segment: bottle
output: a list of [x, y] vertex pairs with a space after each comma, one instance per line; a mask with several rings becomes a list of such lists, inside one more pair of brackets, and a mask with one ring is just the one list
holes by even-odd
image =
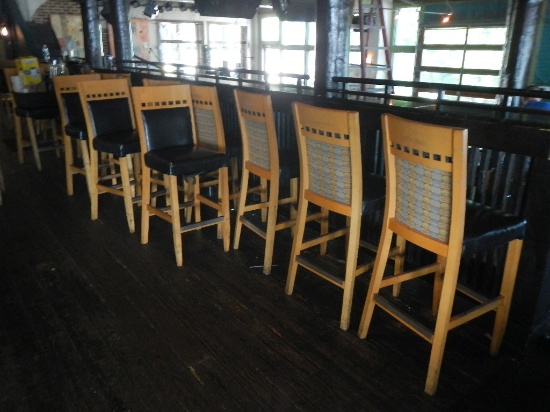
[[42, 47], [42, 51], [43, 61], [45, 62], [49, 62], [50, 58], [50, 52], [48, 47], [45, 43]]

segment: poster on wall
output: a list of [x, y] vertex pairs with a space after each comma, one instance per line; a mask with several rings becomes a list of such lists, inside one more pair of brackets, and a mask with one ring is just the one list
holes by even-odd
[[133, 54], [138, 57], [148, 60], [150, 60], [149, 55], [150, 55], [149, 32], [149, 20], [145, 19], [131, 19], [132, 45], [133, 43]]
[[81, 15], [66, 15], [52, 14], [50, 17], [50, 23], [56, 35], [58, 42], [63, 54], [70, 58], [75, 57], [85, 57], [83, 33], [82, 20]]

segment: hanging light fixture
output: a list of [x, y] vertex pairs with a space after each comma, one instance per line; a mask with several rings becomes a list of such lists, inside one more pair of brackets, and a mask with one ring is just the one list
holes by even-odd
[[1, 25], [0, 32], [0, 36], [4, 37], [8, 37], [9, 33], [8, 29], [6, 25]]
[[130, 3], [130, 4], [133, 8], [137, 8], [141, 5], [140, 4], [138, 0], [131, 0]]
[[171, 11], [173, 10], [173, 6], [171, 2], [166, 2], [164, 7], [166, 11]]

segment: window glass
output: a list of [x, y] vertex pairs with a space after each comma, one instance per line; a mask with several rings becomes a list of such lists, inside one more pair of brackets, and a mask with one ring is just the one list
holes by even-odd
[[161, 41], [176, 40], [187, 41], [192, 42], [196, 41], [196, 32], [194, 23], [181, 23], [159, 22], [159, 36]]
[[316, 44], [316, 23], [314, 22], [309, 22], [308, 24], [307, 22], [308, 30], [308, 40], [307, 44], [314, 47]]
[[281, 27], [281, 41], [282, 45], [304, 45], [306, 41], [306, 22], [297, 22], [283, 21]]
[[490, 51], [470, 50], [465, 51], [464, 68], [471, 69], [481, 69], [500, 70], [501, 68], [504, 52], [502, 51]]
[[429, 72], [422, 72], [420, 76], [420, 81], [424, 82], [439, 83], [456, 84], [460, 84], [460, 75], [456, 73]]
[[264, 60], [265, 64], [263, 69], [269, 73], [277, 74], [283, 71], [282, 66], [281, 57], [281, 53], [280, 49], [271, 48], [267, 48], [264, 52], [265, 59]]
[[393, 57], [392, 70], [392, 75], [395, 80], [409, 81], [413, 81], [414, 77], [414, 73], [415, 53], [394, 53]]
[[198, 65], [198, 56], [196, 44], [190, 43], [160, 43], [159, 48], [161, 56], [161, 61], [169, 63], [175, 63], [191, 65]]
[[461, 50], [428, 50], [422, 50], [422, 66], [435, 67], [443, 67], [458, 68], [462, 67], [463, 61], [463, 56], [464, 52]]
[[489, 45], [502, 45], [506, 43], [507, 28], [503, 27], [487, 27], [483, 28], [471, 28], [468, 33], [468, 37], [467, 44], [476, 45], [488, 44]]
[[489, 87], [499, 87], [500, 80], [500, 76], [482, 75], [476, 75], [464, 74], [462, 77], [462, 84], [467, 85], [471, 85]]
[[416, 45], [417, 41], [418, 23], [419, 13], [417, 8], [401, 8], [396, 13], [395, 19], [394, 44], [397, 46], [412, 46]]
[[279, 41], [279, 19], [276, 17], [265, 17], [261, 19], [261, 33], [262, 41], [266, 42], [275, 41]]
[[282, 50], [281, 57], [285, 64], [283, 71], [286, 73], [301, 74], [305, 73], [305, 51], [301, 50]]
[[444, 28], [442, 29], [439, 28], [435, 29], [426, 29], [424, 35], [424, 44], [428, 45], [445, 44], [455, 45], [462, 44], [466, 44], [466, 28]]

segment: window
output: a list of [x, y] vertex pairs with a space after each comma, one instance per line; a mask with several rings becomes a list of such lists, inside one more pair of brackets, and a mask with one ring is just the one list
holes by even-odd
[[[500, 73], [504, 56], [504, 49], [507, 31], [505, 27], [425, 27], [422, 31], [421, 40], [419, 45], [416, 68], [417, 76], [416, 80], [430, 82], [479, 86], [498, 87], [500, 82]], [[472, 98], [460, 97], [454, 97], [464, 101], [479, 101]]]
[[262, 59], [262, 65], [263, 69], [270, 74], [269, 81], [273, 83], [279, 83], [280, 80], [278, 75], [281, 73], [298, 74], [306, 74], [311, 77], [305, 84], [312, 85], [314, 81], [315, 69], [315, 37], [316, 33], [315, 23], [308, 22], [280, 21], [277, 16], [267, 15], [261, 17], [260, 24]]
[[[168, 63], [186, 64], [191, 66], [204, 65], [215, 67], [223, 67], [234, 69], [245, 65], [248, 52], [247, 35], [247, 27], [231, 23], [197, 22], [176, 22], [160, 21], [159, 26], [159, 49], [160, 53], [159, 60]], [[170, 71], [170, 66], [166, 65], [165, 70]]]

